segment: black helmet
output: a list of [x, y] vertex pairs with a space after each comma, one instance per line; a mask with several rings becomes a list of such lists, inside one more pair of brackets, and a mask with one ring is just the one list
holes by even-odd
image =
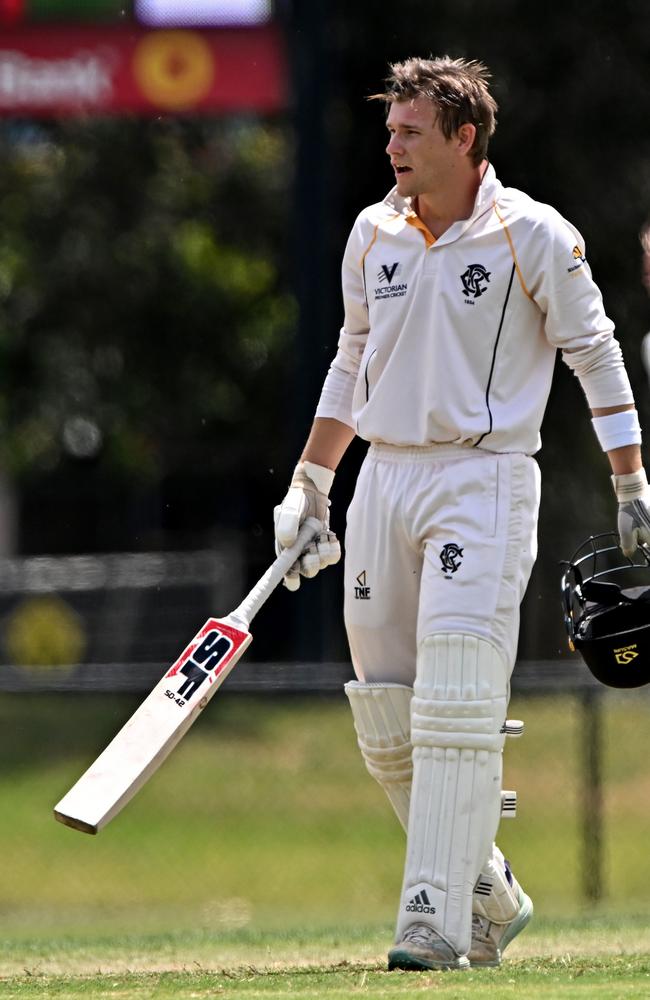
[[592, 673], [603, 684], [617, 688], [634, 688], [650, 683], [650, 549], [642, 545], [632, 558], [625, 557], [620, 549], [618, 536], [614, 531], [591, 536], [574, 553], [562, 578], [562, 590], [565, 624], [569, 637], [569, 648], [578, 650]]

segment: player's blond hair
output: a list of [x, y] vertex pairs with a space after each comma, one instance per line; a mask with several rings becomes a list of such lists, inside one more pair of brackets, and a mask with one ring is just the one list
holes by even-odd
[[468, 122], [476, 127], [476, 136], [470, 154], [474, 164], [478, 164], [486, 157], [489, 140], [496, 128], [497, 103], [489, 92], [490, 71], [479, 61], [443, 56], [429, 59], [413, 58], [390, 65], [390, 74], [386, 80], [386, 88], [383, 93], [371, 95], [368, 100], [381, 100], [388, 104], [413, 100], [422, 96], [432, 101], [437, 113], [437, 119], [444, 136], [449, 140], [462, 125]]

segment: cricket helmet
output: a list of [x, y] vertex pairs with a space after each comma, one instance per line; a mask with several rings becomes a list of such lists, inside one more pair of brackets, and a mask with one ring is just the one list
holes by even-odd
[[642, 545], [632, 557], [627, 557], [621, 552], [617, 532], [608, 532], [591, 536], [578, 548], [568, 563], [562, 578], [562, 593], [565, 625], [568, 633], [570, 649], [579, 651], [592, 674], [603, 684], [616, 688], [635, 688], [650, 683], [650, 549]]

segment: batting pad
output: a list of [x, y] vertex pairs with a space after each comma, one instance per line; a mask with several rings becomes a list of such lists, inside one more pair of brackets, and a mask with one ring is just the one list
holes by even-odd
[[412, 774], [412, 749], [410, 739], [412, 689], [406, 685], [383, 683], [364, 683], [352, 681], [346, 684], [344, 689], [350, 703], [360, 749], [368, 771], [379, 783], [385, 791], [404, 830], [408, 829], [409, 806]]
[[443, 634], [427, 636], [420, 645], [411, 717], [411, 738], [413, 746], [413, 775], [404, 880], [397, 925], [397, 941], [414, 921], [428, 923], [462, 955], [470, 950], [473, 890], [486, 858], [491, 855], [493, 841], [500, 819], [503, 734], [509, 691], [509, 668], [496, 647], [486, 640], [471, 635]]

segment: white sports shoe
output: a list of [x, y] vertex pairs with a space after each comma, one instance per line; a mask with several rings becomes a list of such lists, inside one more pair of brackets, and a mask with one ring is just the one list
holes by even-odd
[[523, 930], [530, 920], [533, 914], [533, 904], [531, 900], [524, 892], [515, 880], [514, 886], [519, 902], [519, 912], [510, 922], [497, 924], [484, 917], [473, 913], [472, 924], [472, 937], [469, 958], [472, 968], [489, 967], [498, 967], [501, 962], [503, 952], [510, 942]]
[[416, 923], [409, 926], [405, 931], [401, 940], [388, 954], [388, 970], [400, 969], [405, 970], [420, 970], [431, 969], [438, 970], [467, 969], [471, 966], [468, 958], [457, 954], [448, 942], [443, 939], [435, 930], [426, 924]]

